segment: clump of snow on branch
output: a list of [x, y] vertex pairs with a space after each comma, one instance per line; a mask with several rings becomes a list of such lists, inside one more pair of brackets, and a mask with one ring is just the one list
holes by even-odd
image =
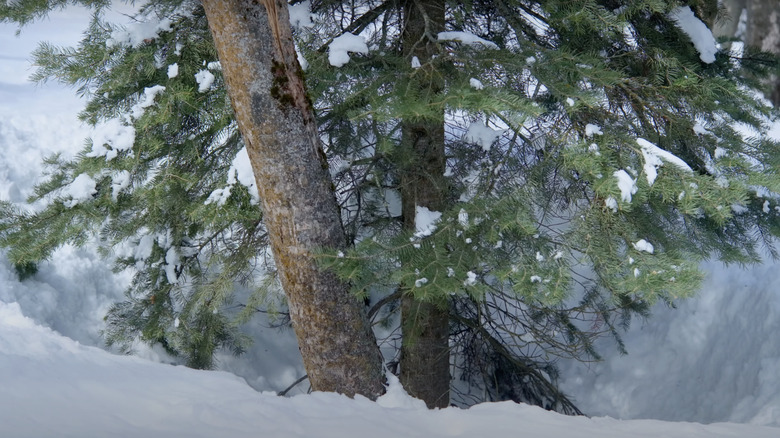
[[456, 31], [450, 31], [446, 32], [442, 32], [438, 33], [437, 37], [439, 41], [455, 41], [474, 46], [482, 46], [489, 49], [498, 49], [498, 46], [494, 43], [468, 32]]
[[648, 242], [644, 239], [642, 239], [632, 244], [637, 251], [642, 251], [651, 254], [655, 253], [654, 252], [654, 248], [652, 244]]
[[642, 138], [637, 138], [637, 143], [640, 145], [644, 160], [644, 171], [649, 185], [653, 184], [657, 176], [657, 168], [663, 166], [665, 161], [687, 172], [692, 172], [692, 170], [685, 161], [671, 153]]
[[89, 157], [98, 157], [105, 156], [107, 161], [116, 157], [120, 151], [131, 150], [134, 143], [136, 133], [134, 127], [125, 124], [118, 118], [114, 118], [106, 121], [95, 126], [91, 135], [92, 143], [92, 150], [86, 155]]
[[[125, 27], [113, 29], [111, 35], [106, 41], [106, 46], [110, 48], [115, 47], [138, 47], [145, 43], [155, 39], [163, 32], [168, 32], [172, 30], [173, 19], [169, 17], [161, 18], [154, 16], [147, 16], [142, 14], [134, 17], [134, 21]], [[171, 14], [175, 16], [186, 17], [191, 17], [196, 7], [199, 2], [184, 2]]]
[[130, 125], [130, 118], [137, 120], [142, 117], [146, 109], [152, 106], [155, 102], [156, 96], [164, 92], [166, 88], [160, 85], [145, 88], [143, 93], [136, 104], [131, 107], [129, 116], [118, 118], [110, 119], [95, 126], [91, 135], [92, 143], [91, 151], [87, 153], [87, 157], [106, 157], [107, 162], [116, 157], [122, 151], [131, 150], [134, 143], [136, 133], [134, 127]]
[[198, 91], [202, 93], [208, 91], [211, 87], [216, 77], [208, 69], [204, 69], [199, 71], [195, 75], [195, 79], [199, 86]]
[[682, 31], [688, 35], [698, 52], [702, 61], [706, 63], [713, 63], [715, 60], [715, 55], [718, 51], [716, 41], [711, 31], [706, 24], [696, 17], [689, 6], [682, 6], [675, 9], [670, 13], [670, 17]]
[[469, 127], [464, 136], [464, 141], [479, 144], [484, 151], [489, 151], [492, 145], [506, 130], [496, 130], [491, 128], [480, 122], [473, 122]]
[[107, 47], [127, 46], [134, 47], [138, 47], [150, 40], [156, 39], [161, 32], [172, 31], [172, 21], [169, 17], [161, 20], [155, 19], [148, 21], [140, 21], [132, 24], [125, 28], [114, 29], [110, 37], [106, 42]]
[[480, 90], [484, 89], [484, 86], [482, 82], [475, 78], [471, 78], [469, 82], [471, 87], [475, 89]]
[[126, 170], [121, 171], [117, 172], [112, 175], [112, 200], [117, 201], [119, 193], [126, 188], [130, 186], [131, 181], [131, 177], [130, 172]]
[[345, 33], [333, 39], [329, 46], [329, 51], [328, 58], [330, 65], [337, 67], [341, 67], [350, 61], [349, 52], [364, 54], [368, 54], [369, 50], [365, 40], [362, 36], [356, 35], [349, 33]]
[[249, 157], [246, 149], [244, 146], [236, 155], [228, 172], [228, 184], [234, 185], [237, 182], [247, 187], [249, 193], [252, 199], [252, 205], [256, 205], [260, 202], [258, 190], [255, 177]]
[[233, 187], [237, 182], [246, 187], [251, 197], [251, 204], [256, 205], [260, 203], [259, 195], [254, 175], [245, 146], [235, 156], [228, 171], [227, 186], [213, 191], [204, 203], [208, 205], [214, 203], [220, 206], [224, 205], [231, 193]]
[[89, 175], [82, 173], [75, 178], [71, 183], [63, 188], [61, 193], [63, 196], [72, 198], [63, 203], [67, 208], [71, 208], [83, 201], [89, 200], [97, 191], [96, 186], [96, 182]]
[[472, 271], [468, 271], [466, 275], [468, 275], [466, 279], [463, 283], [464, 286], [472, 286], [476, 284], [477, 279], [477, 275]]
[[616, 199], [614, 197], [610, 196], [606, 198], [604, 202], [606, 207], [613, 211], [613, 212], [617, 212], [618, 208], [618, 204]]
[[630, 203], [632, 199], [632, 195], [636, 193], [637, 189], [636, 180], [629, 175], [625, 170], [621, 169], [622, 170], [615, 171], [614, 174], [618, 181], [617, 183], [619, 188], [621, 192], [621, 198], [623, 202]]
[[144, 93], [141, 98], [131, 109], [131, 116], [135, 119], [139, 119], [143, 114], [146, 108], [152, 106], [157, 95], [163, 92], [166, 88], [160, 85], [156, 85], [152, 87], [147, 87], [144, 89]]
[[426, 207], [420, 206], [416, 206], [415, 225], [416, 230], [415, 237], [420, 238], [431, 235], [436, 230], [436, 224], [442, 216], [442, 212], [431, 211]]
[[176, 272], [176, 268], [180, 263], [180, 258], [178, 253], [174, 247], [170, 247], [166, 253], [165, 262], [166, 260], [165, 270], [166, 278], [169, 284], [178, 284], [179, 282], [178, 276]]
[[594, 124], [587, 124], [585, 128], [585, 133], [586, 137], [591, 137], [594, 135], [603, 135], [603, 133], [600, 127]]
[[167, 77], [171, 79], [177, 77], [179, 72], [179, 67], [177, 63], [176, 63], [169, 65], [167, 69]]

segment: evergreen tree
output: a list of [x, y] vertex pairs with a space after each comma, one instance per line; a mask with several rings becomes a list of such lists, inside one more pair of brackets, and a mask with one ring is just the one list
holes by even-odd
[[[360, 238], [355, 250], [329, 262], [363, 294], [400, 288], [419, 300], [434, 303], [446, 298], [452, 307], [451, 331], [456, 353], [453, 362], [464, 379], [488, 375], [481, 384], [511, 374], [525, 383], [542, 373], [523, 372], [524, 363], [533, 362], [536, 370], [551, 369], [550, 356], [593, 357], [592, 335], [602, 331], [614, 333], [636, 312], [644, 313], [657, 300], [671, 301], [692, 295], [700, 284], [699, 260], [714, 255], [727, 262], [757, 262], [757, 245], [764, 244], [773, 252], [769, 236], [776, 230], [774, 158], [778, 145], [760, 136], [745, 138], [734, 129], [735, 122], [745, 123], [762, 133], [769, 110], [747, 91], [767, 66], [749, 58], [737, 59], [715, 51], [714, 40], [700, 47], [703, 25], [716, 11], [713, 2], [611, 2], [604, 1], [476, 2], [447, 2], [446, 33], [436, 35], [443, 52], [429, 63], [446, 91], [422, 96], [412, 84], [419, 74], [417, 60], [402, 50], [403, 15], [386, 2], [366, 2], [351, 10], [338, 3], [324, 15], [334, 17], [335, 32], [360, 32], [368, 42], [370, 52], [339, 68], [336, 79], [318, 73], [329, 68], [320, 49], [305, 54], [317, 101], [327, 101], [319, 109], [332, 142], [328, 150], [338, 154], [353, 139], [359, 141], [346, 151], [369, 151], [344, 172], [379, 193], [354, 195], [353, 218], [364, 214], [369, 225], [384, 201], [403, 194], [403, 163], [417, 158], [403, 146], [403, 121], [419, 119], [435, 121], [439, 111], [446, 111], [446, 148], [449, 197], [435, 225], [416, 223], [416, 230], [390, 233], [384, 224]], [[539, 362], [521, 360], [537, 345], [545, 353]], [[500, 354], [488, 367], [464, 360]], [[360, 85], [354, 95], [334, 86], [334, 82]], [[509, 378], [487, 391], [498, 394], [513, 378]], [[536, 404], [556, 406], [535, 393]], [[512, 373], [500, 371], [506, 362], [513, 365]], [[683, 31], [691, 22], [701, 30]], [[536, 383], [555, 377], [552, 371]]]
[[[398, 298], [446, 310], [456, 389], [450, 401], [463, 405], [483, 400], [515, 399], [574, 414], [579, 411], [554, 388], [555, 357], [598, 358], [591, 341], [600, 333], [618, 334], [618, 329], [658, 300], [671, 302], [694, 294], [700, 283], [699, 260], [712, 256], [738, 264], [758, 261], [760, 244], [774, 253], [771, 240], [778, 230], [777, 144], [763, 137], [771, 110], [751, 93], [767, 70], [766, 58], [736, 57], [704, 43], [680, 26], [711, 19], [713, 1], [490, 1], [444, 2], [443, 34], [434, 17], [424, 15], [420, 45], [404, 38], [404, 29], [421, 18], [408, 12], [439, 6], [439, 1], [372, 1], [348, 3], [324, 0], [311, 4], [318, 15], [313, 27], [300, 28], [297, 37], [345, 225], [352, 250], [323, 250], [321, 261], [351, 283], [356, 293], [370, 299], [372, 318], [396, 341]], [[264, 258], [268, 237], [253, 189], [241, 183], [242, 148], [203, 11], [196, 2], [160, 1], [149, 4], [140, 21], [158, 23], [152, 36], [118, 30], [96, 16], [80, 48], [43, 47], [38, 51], [39, 79], [54, 78], [73, 84], [92, 98], [82, 117], [99, 126], [114, 123], [135, 131], [133, 144], [95, 135], [73, 162], [51, 159], [52, 173], [35, 195], [50, 202], [42, 212], [13, 211], [7, 204], [2, 237], [16, 266], [27, 268], [65, 242], [82, 243], [98, 229], [106, 251], [117, 255], [118, 268], [138, 269], [127, 301], [114, 307], [108, 317], [108, 340], [128, 344], [138, 335], [185, 357], [190, 365], [208, 367], [215, 347], [242, 347], [233, 303], [244, 306], [243, 318], [274, 297], [274, 266]], [[417, 125], [434, 132], [442, 124], [445, 167], [439, 176], [439, 154], [425, 163], [408, 138]], [[0, 7], [0, 17], [22, 23], [66, 2], [20, 2]], [[443, 188], [435, 202], [414, 199], [409, 190], [416, 184]], [[250, 297], [236, 296], [236, 282], [259, 287]], [[404, 324], [404, 342], [413, 346], [420, 330]], [[735, 123], [753, 128], [755, 136], [744, 136]]]

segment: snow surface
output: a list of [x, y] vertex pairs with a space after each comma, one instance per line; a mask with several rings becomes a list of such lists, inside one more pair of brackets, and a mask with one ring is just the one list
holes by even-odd
[[[114, 274], [93, 248], [77, 249], [67, 246], [56, 251], [33, 278], [20, 282], [4, 254], [0, 252], [0, 426], [3, 437], [77, 436], [82, 437], [272, 436], [277, 437], [322, 436], [421, 436], [515, 436], [520, 431], [531, 437], [573, 437], [776, 437], [780, 434], [780, 344], [776, 339], [780, 320], [780, 264], [769, 262], [745, 270], [712, 262], [703, 265], [709, 276], [699, 295], [671, 309], [659, 303], [648, 321], [636, 320], [624, 337], [629, 355], [618, 355], [610, 338], [597, 343], [604, 361], [590, 364], [560, 360], [562, 387], [586, 414], [624, 419], [652, 419], [709, 423], [734, 422], [751, 424], [701, 424], [564, 417], [531, 407], [504, 403], [481, 405], [468, 410], [423, 411], [394, 386], [379, 404], [321, 393], [284, 399], [254, 390], [280, 391], [304, 374], [292, 331], [269, 328], [264, 320], [253, 320], [244, 328], [257, 341], [243, 357], [219, 356], [219, 368], [234, 373], [197, 371], [147, 361], [170, 361], [160, 350], [138, 347], [138, 357], [115, 356], [91, 346], [101, 346], [102, 319], [111, 304], [119, 300], [130, 279], [130, 272]], [[27, 58], [40, 39], [68, 45], [77, 42], [90, 17], [83, 9], [70, 8], [22, 30], [20, 38], [14, 36], [15, 27], [0, 23], [0, 199], [22, 203], [41, 176], [41, 157], [58, 151], [66, 157], [75, 155], [92, 133], [75, 118], [83, 103], [73, 96], [73, 90], [50, 83], [37, 86], [23, 82], [31, 72]], [[157, 236], [141, 236], [133, 249], [142, 258]], [[128, 182], [118, 174], [111, 177], [117, 188]], [[290, 392], [297, 395], [307, 391], [304, 383]]]
[[253, 390], [241, 379], [229, 373], [202, 371], [156, 363], [135, 357], [113, 355], [99, 349], [82, 345], [37, 324], [23, 315], [19, 304], [0, 302], [0, 367], [4, 372], [0, 374], [0, 419], [4, 436], [19, 438], [60, 437], [228, 437], [232, 438], [266, 436], [278, 438], [291, 437], [439, 437], [514, 436], [521, 430], [524, 436], [581, 438], [602, 437], [650, 437], [691, 438], [749, 436], [753, 438], [776, 437], [780, 429], [750, 425], [675, 423], [647, 420], [620, 421], [609, 418], [570, 417], [511, 402], [484, 404], [465, 410], [454, 408], [427, 410], [422, 402], [409, 397], [392, 376], [387, 393], [375, 403], [361, 397], [354, 399], [332, 393], [317, 393], [286, 398]]

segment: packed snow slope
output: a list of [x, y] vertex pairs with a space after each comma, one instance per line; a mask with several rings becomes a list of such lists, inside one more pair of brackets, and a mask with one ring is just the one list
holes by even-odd
[[62, 336], [22, 315], [19, 304], [0, 303], [0, 410], [0, 428], [4, 437], [146, 437], [295, 437], [437, 437], [514, 436], [587, 438], [596, 437], [668, 437], [693, 438], [730, 437], [775, 438], [780, 435], [780, 429], [753, 425], [676, 423], [648, 420], [620, 421], [608, 418], [569, 417], [510, 402], [479, 405], [468, 410], [453, 408], [430, 411], [420, 401], [409, 398], [394, 382], [385, 396], [375, 403], [364, 398], [352, 399], [332, 393], [317, 393], [286, 398], [253, 390], [241, 379], [229, 373], [200, 371], [152, 362], [136, 357], [113, 355], [97, 348], [85, 346]]

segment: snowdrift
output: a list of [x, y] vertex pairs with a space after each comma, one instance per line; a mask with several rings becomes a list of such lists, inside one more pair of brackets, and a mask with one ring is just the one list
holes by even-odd
[[114, 355], [64, 337], [22, 315], [19, 305], [0, 302], [0, 403], [0, 428], [4, 437], [181, 437], [373, 437], [437, 437], [514, 436], [521, 432], [524, 436], [585, 438], [596, 437], [751, 437], [755, 438], [780, 436], [779, 428], [724, 423], [708, 425], [642, 420], [621, 421], [609, 418], [567, 417], [533, 407], [506, 402], [479, 405], [467, 410], [452, 408], [430, 411], [423, 408], [420, 401], [409, 398], [394, 382], [388, 394], [375, 403], [364, 398], [352, 399], [332, 393], [317, 393], [286, 398], [254, 391], [241, 379], [229, 373], [201, 371], [147, 361], [136, 357]]

